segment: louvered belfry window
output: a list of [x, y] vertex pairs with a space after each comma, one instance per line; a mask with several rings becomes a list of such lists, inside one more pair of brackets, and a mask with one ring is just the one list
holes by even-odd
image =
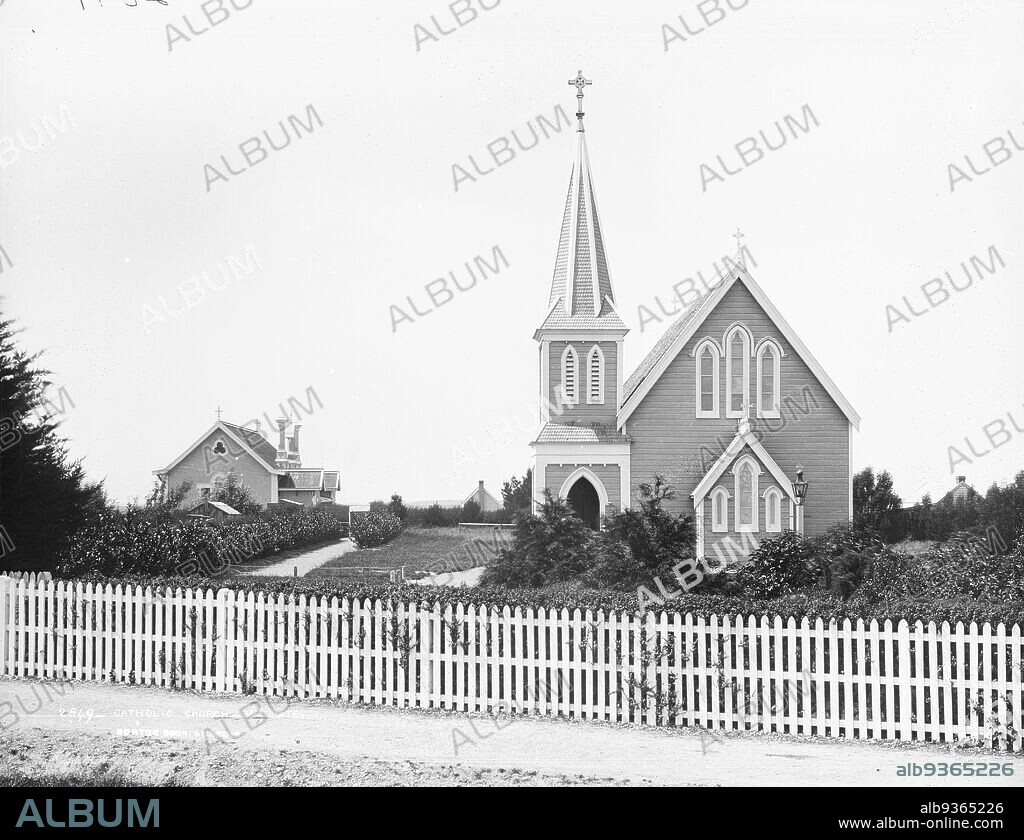
[[601, 404], [604, 402], [603, 395], [603, 357], [599, 347], [595, 345], [592, 349], [589, 355], [589, 373], [588, 402], [592, 404]]
[[575, 404], [578, 400], [578, 359], [575, 351], [571, 345], [567, 347], [563, 357], [563, 385], [564, 399], [567, 404]]

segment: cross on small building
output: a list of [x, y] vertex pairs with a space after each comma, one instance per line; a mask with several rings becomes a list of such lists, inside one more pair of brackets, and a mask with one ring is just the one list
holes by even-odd
[[218, 420], [222, 419], [221, 418], [222, 411], [219, 405], [219, 403], [216, 412]]
[[578, 107], [576, 115], [579, 121], [579, 131], [583, 131], [583, 116], [584, 118], [583, 105], [584, 87], [592, 84], [592, 80], [585, 79], [582, 73], [582, 70], [578, 70], [577, 78], [568, 80], [568, 84], [576, 87], [577, 91]]

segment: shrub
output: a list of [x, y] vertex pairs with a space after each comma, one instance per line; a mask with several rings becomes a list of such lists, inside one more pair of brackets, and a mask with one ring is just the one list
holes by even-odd
[[814, 554], [820, 586], [824, 589], [847, 598], [852, 588], [859, 585], [872, 558], [884, 546], [877, 532], [871, 527], [862, 523], [839, 522], [834, 524], [822, 534], [807, 541]]
[[404, 523], [408, 515], [408, 511], [400, 495], [396, 493], [391, 496], [391, 499], [388, 505], [388, 510], [395, 516]]
[[[720, 594], [688, 593], [651, 608], [654, 613], [689, 613], [695, 616], [779, 616], [784, 619], [821, 618], [826, 624], [832, 619], [892, 620], [894, 625], [900, 621], [971, 622], [1024, 626], [1024, 601], [981, 601], [964, 598], [919, 600], [911, 598], [898, 598], [874, 605], [852, 600], [846, 602], [818, 591], [788, 595], [772, 599], [751, 596], [735, 597]], [[525, 608], [610, 610], [631, 615], [637, 613], [639, 605], [636, 593], [587, 590], [568, 584], [539, 589], [531, 588], [510, 589], [500, 586], [472, 589], [383, 583], [325, 577], [315, 578], [285, 578], [246, 576], [232, 579], [229, 586], [235, 591], [277, 594], [381, 600], [384, 604], [415, 603], [429, 609], [436, 603], [441, 606], [472, 603], [493, 610], [500, 615], [504, 606]], [[79, 578], [84, 582], [153, 586], [158, 593], [163, 587], [170, 594], [176, 588], [207, 586], [204, 578], [175, 576], [159, 577], [136, 575], [111, 578], [89, 575]]]
[[215, 481], [210, 498], [211, 500], [226, 504], [241, 514], [248, 515], [254, 515], [261, 512], [261, 506], [256, 500], [250, 488], [243, 481], [241, 477], [234, 469], [230, 469], [226, 476], [219, 476]]
[[424, 508], [408, 508], [406, 524], [415, 527], [456, 527], [461, 519], [462, 507], [442, 507], [436, 503]]
[[402, 528], [401, 520], [388, 510], [374, 510], [354, 518], [351, 527], [351, 537], [359, 548], [370, 548], [386, 544], [395, 538], [400, 532]]
[[545, 491], [545, 500], [536, 516], [525, 513], [516, 515], [512, 546], [501, 551], [494, 563], [486, 567], [481, 580], [482, 585], [541, 587], [558, 582], [576, 579], [593, 566], [596, 543], [595, 535], [575, 514], [566, 502]]
[[955, 534], [947, 543], [936, 546], [920, 558], [925, 579], [924, 592], [933, 597], [948, 598], [967, 597], [982, 599], [1024, 600], [1024, 548], [1019, 537], [1012, 551], [1004, 553], [990, 551], [981, 539], [968, 533]]
[[660, 476], [656, 476], [653, 485], [645, 483], [639, 486], [641, 501], [639, 507], [625, 510], [606, 520], [606, 529], [601, 536], [595, 567], [588, 578], [596, 584], [619, 590], [635, 590], [640, 586], [650, 586], [655, 579], [660, 579], [667, 584], [675, 578], [673, 569], [682, 559], [694, 557], [695, 535], [692, 517], [682, 515], [674, 516], [663, 509], [663, 502], [674, 498], [674, 493]]
[[91, 573], [108, 576], [137, 574], [164, 575], [192, 573], [219, 574], [228, 565], [339, 537], [344, 526], [333, 512], [316, 508], [301, 508], [289, 514], [262, 514], [251, 517], [236, 517], [224, 522], [154, 516], [143, 508], [129, 508], [126, 512], [109, 511], [76, 533], [69, 547], [59, 556], [58, 575], [75, 576]]
[[473, 499], [469, 499], [463, 504], [461, 516], [461, 521], [469, 523], [476, 523], [482, 521], [482, 511], [478, 502]]
[[749, 561], [740, 574], [745, 583], [757, 595], [768, 598], [777, 597], [805, 588], [816, 579], [816, 563], [813, 543], [792, 531], [785, 531], [780, 536], [766, 539], [750, 554]]

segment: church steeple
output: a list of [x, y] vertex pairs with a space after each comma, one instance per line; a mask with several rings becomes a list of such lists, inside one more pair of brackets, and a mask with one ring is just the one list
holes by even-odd
[[539, 328], [536, 337], [544, 330], [612, 330], [624, 333], [628, 330], [615, 310], [615, 300], [594, 189], [583, 121], [583, 88], [592, 83], [580, 73], [568, 83], [577, 88], [578, 107], [577, 111], [578, 127], [575, 138], [575, 152], [545, 319]]

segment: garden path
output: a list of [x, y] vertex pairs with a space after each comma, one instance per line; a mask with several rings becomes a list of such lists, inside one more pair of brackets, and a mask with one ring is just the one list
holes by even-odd
[[355, 546], [351, 539], [345, 538], [338, 542], [296, 555], [273, 565], [241, 572], [241, 574], [265, 576], [302, 577], [331, 560], [335, 558], [356, 550]]

